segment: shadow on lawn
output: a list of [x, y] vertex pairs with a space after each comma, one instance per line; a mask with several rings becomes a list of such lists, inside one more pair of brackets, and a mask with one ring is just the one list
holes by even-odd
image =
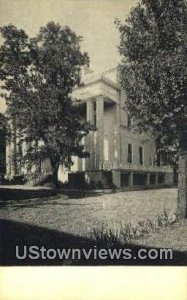
[[1, 203], [0, 204], [0, 209], [2, 208], [9, 207], [13, 209], [29, 208], [33, 208], [43, 206], [52, 206], [54, 207], [55, 205], [64, 206], [88, 206], [91, 204], [81, 203], [67, 203], [53, 202], [49, 202], [50, 200], [47, 202], [41, 201], [26, 203], [24, 203], [20, 201], [14, 201], [14, 203], [8, 203], [5, 201]]
[[[62, 260], [58, 258], [56, 259], [31, 259], [27, 256], [23, 261], [16, 258], [16, 246], [19, 246], [19, 255], [23, 256], [23, 246], [36, 246], [40, 249], [43, 245], [47, 249], [84, 249], [88, 252], [90, 248], [98, 250], [102, 248], [108, 249], [103, 245], [97, 244], [94, 240], [61, 232], [27, 224], [10, 220], [1, 219], [0, 222], [0, 265], [7, 266], [41, 265], [83, 265], [91, 266], [102, 265], [187, 265], [187, 252], [174, 251], [172, 260], [151, 260], [149, 259], [145, 260], [135, 259], [127, 260], [122, 258], [118, 260], [119, 259], [94, 259], [92, 254], [91, 259], [87, 260], [82, 255], [81, 260], [73, 259], [66, 259]], [[127, 244], [118, 246], [118, 248], [125, 248], [131, 249], [133, 258], [137, 253], [141, 246]], [[145, 248], [148, 250], [151, 248]]]

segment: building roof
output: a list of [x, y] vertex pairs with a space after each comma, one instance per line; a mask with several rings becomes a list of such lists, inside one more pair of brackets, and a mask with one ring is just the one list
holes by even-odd
[[102, 72], [96, 73], [92, 71], [89, 71], [89, 73], [85, 72], [87, 73], [83, 74], [82, 79], [83, 85], [74, 89], [75, 91], [79, 89], [84, 88], [87, 86], [94, 84], [99, 81], [102, 81], [108, 85], [109, 85], [115, 89], [120, 89], [120, 87], [118, 81], [118, 71], [117, 67], [113, 67], [115, 68], [112, 68]]

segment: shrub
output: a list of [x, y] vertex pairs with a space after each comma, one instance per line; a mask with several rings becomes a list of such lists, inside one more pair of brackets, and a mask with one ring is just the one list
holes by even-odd
[[26, 183], [27, 181], [26, 177], [23, 175], [15, 175], [12, 180], [11, 179], [12, 184], [16, 184], [21, 185]]
[[102, 225], [101, 229], [99, 230], [94, 229], [92, 233], [92, 237], [95, 241], [97, 245], [105, 247], [116, 247], [120, 246], [124, 243], [129, 242], [127, 243], [132, 242], [132, 240], [140, 238], [152, 232], [156, 232], [162, 228], [166, 228], [166, 227], [175, 223], [177, 219], [177, 217], [175, 213], [171, 213], [170, 216], [165, 210], [153, 220], [148, 219], [146, 220], [135, 223], [127, 222], [129, 223], [122, 224], [119, 226], [114, 226], [114, 228], [109, 227]]
[[102, 182], [101, 181], [97, 181], [99, 182], [96, 182], [96, 188], [100, 189], [104, 189], [104, 186]]

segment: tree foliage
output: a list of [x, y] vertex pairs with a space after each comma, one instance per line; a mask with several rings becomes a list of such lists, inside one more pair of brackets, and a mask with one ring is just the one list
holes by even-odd
[[120, 40], [119, 51], [122, 57], [121, 68], [121, 83], [127, 93], [128, 99], [128, 107], [132, 114], [138, 121], [138, 128], [145, 130], [151, 130], [156, 139], [158, 147], [166, 156], [174, 152], [175, 156], [178, 151], [187, 150], [187, 50], [187, 0], [142, 0], [131, 10], [130, 14], [125, 23], [115, 20], [120, 33]]
[[27, 34], [22, 29], [18, 29], [12, 25], [1, 28], [1, 33], [4, 39], [4, 43], [0, 49], [0, 78], [3, 82], [4, 94], [8, 107], [8, 114], [10, 119], [14, 120], [20, 136], [20, 141], [26, 140], [31, 146], [27, 151], [25, 160], [30, 159], [34, 160], [47, 158], [50, 160], [53, 174], [56, 181], [59, 164], [70, 164], [72, 155], [76, 155], [80, 157], [85, 157], [88, 155], [81, 144], [81, 140], [91, 129], [89, 124], [83, 120], [79, 112], [79, 105], [73, 103], [71, 95], [74, 87], [80, 85], [81, 81], [81, 68], [89, 64], [89, 59], [87, 54], [81, 52], [80, 45], [82, 38], [78, 36], [68, 27], [62, 27], [58, 24], [51, 22], [41, 28], [39, 34], [34, 38], [29, 38]]
[[128, 108], [133, 116], [137, 119], [137, 124], [140, 129], [146, 131], [151, 131], [155, 139], [157, 148], [160, 153], [164, 154], [166, 163], [169, 156], [169, 162], [175, 164], [177, 158], [179, 158], [178, 195], [178, 207], [177, 211], [179, 219], [187, 216], [187, 153], [187, 113], [187, 13], [187, 0], [142, 0], [131, 11], [129, 16], [123, 25], [118, 19], [116, 22], [121, 36], [119, 50], [122, 57], [121, 70], [121, 83], [127, 93], [128, 103]]
[[4, 115], [0, 113], [0, 174], [3, 174], [3, 176], [6, 172], [6, 149], [7, 131], [7, 121]]

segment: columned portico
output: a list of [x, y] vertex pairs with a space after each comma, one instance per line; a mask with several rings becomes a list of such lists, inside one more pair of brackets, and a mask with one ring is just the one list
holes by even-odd
[[103, 151], [104, 153], [104, 96], [100, 95], [86, 101], [86, 120], [93, 125], [96, 125], [96, 131], [90, 131], [89, 135], [86, 137], [85, 141], [86, 145], [86, 149], [90, 154], [90, 158], [86, 160], [86, 170], [100, 169], [99, 168], [101, 160], [102, 162], [104, 157]]
[[159, 168], [153, 164], [153, 156], [155, 152], [155, 145], [152, 137], [148, 135], [135, 133], [130, 130], [129, 124], [128, 111], [124, 109], [127, 104], [127, 97], [125, 91], [122, 91], [119, 85], [114, 69], [111, 73], [106, 72], [96, 76], [92, 76], [86, 80], [85, 85], [75, 90], [74, 93], [75, 98], [81, 99], [86, 108], [86, 112], [84, 111], [84, 118], [86, 113], [86, 120], [96, 127], [96, 131], [90, 131], [88, 135], [85, 139], [85, 150], [90, 153], [90, 157], [85, 160], [86, 164], [84, 171], [81, 166], [77, 169], [77, 180], [79, 180], [80, 172], [85, 171], [85, 179], [88, 183], [92, 181], [96, 183], [101, 183], [106, 186], [108, 181], [108, 187], [112, 183], [119, 187], [132, 189], [140, 187], [158, 187], [165, 184], [172, 185], [172, 178], [170, 181], [170, 175], [172, 175], [172, 169], [167, 170], [161, 167]]

